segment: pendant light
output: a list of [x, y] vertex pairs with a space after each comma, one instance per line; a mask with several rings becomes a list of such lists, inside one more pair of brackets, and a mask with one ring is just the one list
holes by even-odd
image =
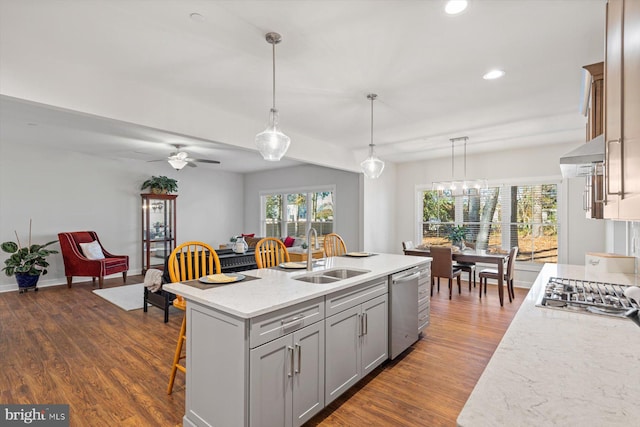
[[273, 100], [272, 107], [269, 114], [269, 125], [264, 131], [256, 135], [255, 142], [260, 153], [266, 161], [278, 161], [283, 157], [290, 145], [290, 138], [278, 129], [279, 116], [275, 101], [275, 45], [281, 42], [282, 39], [280, 34], [273, 32], [268, 32], [265, 37], [267, 42], [272, 45], [273, 73]]
[[375, 156], [373, 140], [373, 101], [377, 98], [377, 94], [372, 93], [367, 95], [367, 99], [371, 100], [371, 141], [369, 145], [369, 157], [362, 162], [361, 163], [361, 168], [363, 172], [368, 178], [375, 179], [379, 177], [382, 173], [384, 168], [384, 162]]

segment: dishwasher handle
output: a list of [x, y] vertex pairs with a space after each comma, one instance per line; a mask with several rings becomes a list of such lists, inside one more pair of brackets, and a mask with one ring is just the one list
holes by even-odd
[[392, 276], [392, 280], [393, 284], [395, 284], [410, 281], [420, 277], [420, 272], [418, 271], [414, 271], [416, 272], [409, 273], [402, 276]]

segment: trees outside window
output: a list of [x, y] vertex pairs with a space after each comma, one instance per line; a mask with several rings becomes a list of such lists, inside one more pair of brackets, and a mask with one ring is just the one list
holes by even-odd
[[278, 193], [264, 194], [261, 197], [262, 210], [263, 214], [261, 219], [262, 227], [261, 234], [270, 237], [294, 237], [305, 238], [308, 231], [311, 227], [315, 228], [319, 237], [332, 232], [334, 228], [334, 199], [335, 193], [331, 188], [324, 191], [290, 191]]
[[514, 185], [488, 188], [463, 195], [454, 195], [450, 192], [423, 191], [421, 199], [423, 203], [421, 224], [422, 236], [422, 243], [426, 245], [448, 244], [447, 231], [454, 226], [464, 226], [466, 232], [464, 240], [466, 245], [491, 252], [507, 253], [512, 246], [519, 246], [518, 260], [534, 262], [557, 262], [558, 248], [557, 195], [557, 184], [539, 184], [537, 185]]

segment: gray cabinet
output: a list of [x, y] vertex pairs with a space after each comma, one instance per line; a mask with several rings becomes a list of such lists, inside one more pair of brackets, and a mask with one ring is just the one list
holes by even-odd
[[355, 288], [328, 296], [326, 301], [327, 313], [336, 313], [325, 318], [326, 346], [325, 359], [326, 363], [325, 376], [325, 404], [329, 404], [388, 358], [388, 289], [387, 278], [369, 282]]
[[428, 325], [430, 321], [430, 281], [431, 275], [430, 262], [425, 266], [420, 268], [420, 273], [418, 291], [418, 332], [422, 332]]
[[250, 351], [250, 426], [300, 426], [324, 407], [324, 323], [318, 322], [255, 348]]

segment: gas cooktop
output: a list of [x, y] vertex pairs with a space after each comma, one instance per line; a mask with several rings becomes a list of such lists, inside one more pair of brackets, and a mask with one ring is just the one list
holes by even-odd
[[548, 282], [541, 299], [537, 305], [549, 308], [580, 311], [582, 312], [620, 317], [627, 317], [630, 310], [638, 310], [639, 306], [637, 302], [625, 296], [625, 290], [631, 286], [593, 281], [551, 277]]

